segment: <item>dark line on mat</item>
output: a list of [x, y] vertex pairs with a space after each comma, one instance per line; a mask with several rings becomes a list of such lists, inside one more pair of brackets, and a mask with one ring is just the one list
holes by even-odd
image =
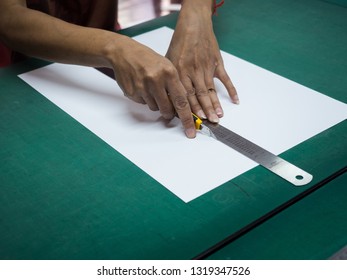
[[312, 186], [312, 187], [303, 192], [286, 202], [271, 211], [253, 222], [234, 233], [229, 236], [193, 258], [193, 260], [198, 260], [205, 259], [223, 248], [229, 244], [247, 233], [256, 227], [273, 217], [279, 213], [307, 196], [343, 174], [347, 171], [347, 165], [325, 179]]

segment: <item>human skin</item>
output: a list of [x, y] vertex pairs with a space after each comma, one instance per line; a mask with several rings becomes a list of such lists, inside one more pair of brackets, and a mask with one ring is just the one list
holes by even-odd
[[182, 7], [171, 43], [166, 56], [172, 61], [179, 73], [180, 79], [186, 89], [189, 102], [193, 112], [202, 118], [207, 118], [213, 122], [218, 122], [219, 118], [223, 116], [223, 111], [216, 92], [213, 79], [215, 77], [221, 80], [227, 90], [230, 97], [235, 104], [239, 103], [238, 95], [235, 88], [232, 83], [230, 78], [225, 70], [219, 47], [216, 38], [214, 34], [212, 21], [213, 1], [189, 0], [182, 1]]
[[[0, 40], [12, 49], [27, 55], [57, 62], [97, 67], [113, 68], [116, 81], [122, 89], [125, 96], [136, 102], [146, 104], [152, 110], [159, 110], [164, 119], [171, 120], [176, 114], [180, 118], [187, 137], [193, 139], [196, 135], [196, 129], [191, 115], [191, 111], [216, 123], [223, 114], [216, 93], [209, 90], [213, 88], [213, 76], [218, 77], [225, 85], [232, 99], [236, 103], [236, 92], [233, 87], [225, 72], [218, 46], [213, 33], [211, 20], [213, 1], [209, 0], [184, 0], [176, 29], [166, 57], [161, 56], [149, 48], [126, 36], [109, 31], [90, 27], [85, 27], [72, 24], [38, 11], [26, 8], [26, 0], [0, 0]], [[197, 45], [197, 40], [201, 35], [205, 43], [212, 42], [203, 46], [196, 57], [188, 56], [192, 51], [183, 45], [193, 39], [193, 43]], [[191, 26], [193, 19], [198, 20], [198, 24], [194, 24], [186, 32], [183, 26]]]

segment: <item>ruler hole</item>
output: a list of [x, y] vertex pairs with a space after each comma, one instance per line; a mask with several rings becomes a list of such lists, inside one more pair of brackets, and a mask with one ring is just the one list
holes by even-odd
[[297, 175], [295, 178], [298, 180], [302, 180], [305, 178], [301, 175]]

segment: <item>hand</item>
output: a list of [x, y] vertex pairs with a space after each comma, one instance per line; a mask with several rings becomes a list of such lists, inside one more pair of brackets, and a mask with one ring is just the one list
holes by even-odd
[[173, 64], [166, 58], [156, 53], [149, 48], [136, 42], [129, 38], [123, 38], [124, 47], [117, 47], [117, 51], [113, 52], [114, 58], [112, 59], [115, 77], [125, 96], [138, 103], [147, 104], [150, 109], [154, 111], [159, 110], [161, 114], [164, 118], [169, 120], [173, 118], [177, 113], [183, 125], [188, 138], [195, 138], [196, 131], [185, 89], [181, 82], [177, 71]]
[[[185, 1], [186, 7], [182, 6], [175, 32], [166, 55], [177, 69], [181, 80], [186, 90], [191, 109], [197, 115], [202, 118], [207, 118], [213, 122], [218, 122], [219, 118], [223, 116], [223, 111], [215, 89], [213, 78], [217, 77], [225, 86], [231, 99], [237, 105], [239, 101], [236, 90], [231, 81], [225, 69], [216, 38], [213, 31], [211, 16], [211, 8], [199, 9], [201, 4], [194, 4], [193, 1]], [[187, 7], [191, 2], [191, 6]]]

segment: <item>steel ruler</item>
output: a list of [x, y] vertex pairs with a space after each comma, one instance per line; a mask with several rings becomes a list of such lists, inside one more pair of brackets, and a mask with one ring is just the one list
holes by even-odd
[[308, 184], [313, 179], [312, 175], [274, 154], [259, 146], [221, 125], [209, 122], [204, 120], [201, 125], [201, 130], [208, 127], [210, 136], [216, 139], [237, 151], [279, 176], [296, 186], [302, 186]]

